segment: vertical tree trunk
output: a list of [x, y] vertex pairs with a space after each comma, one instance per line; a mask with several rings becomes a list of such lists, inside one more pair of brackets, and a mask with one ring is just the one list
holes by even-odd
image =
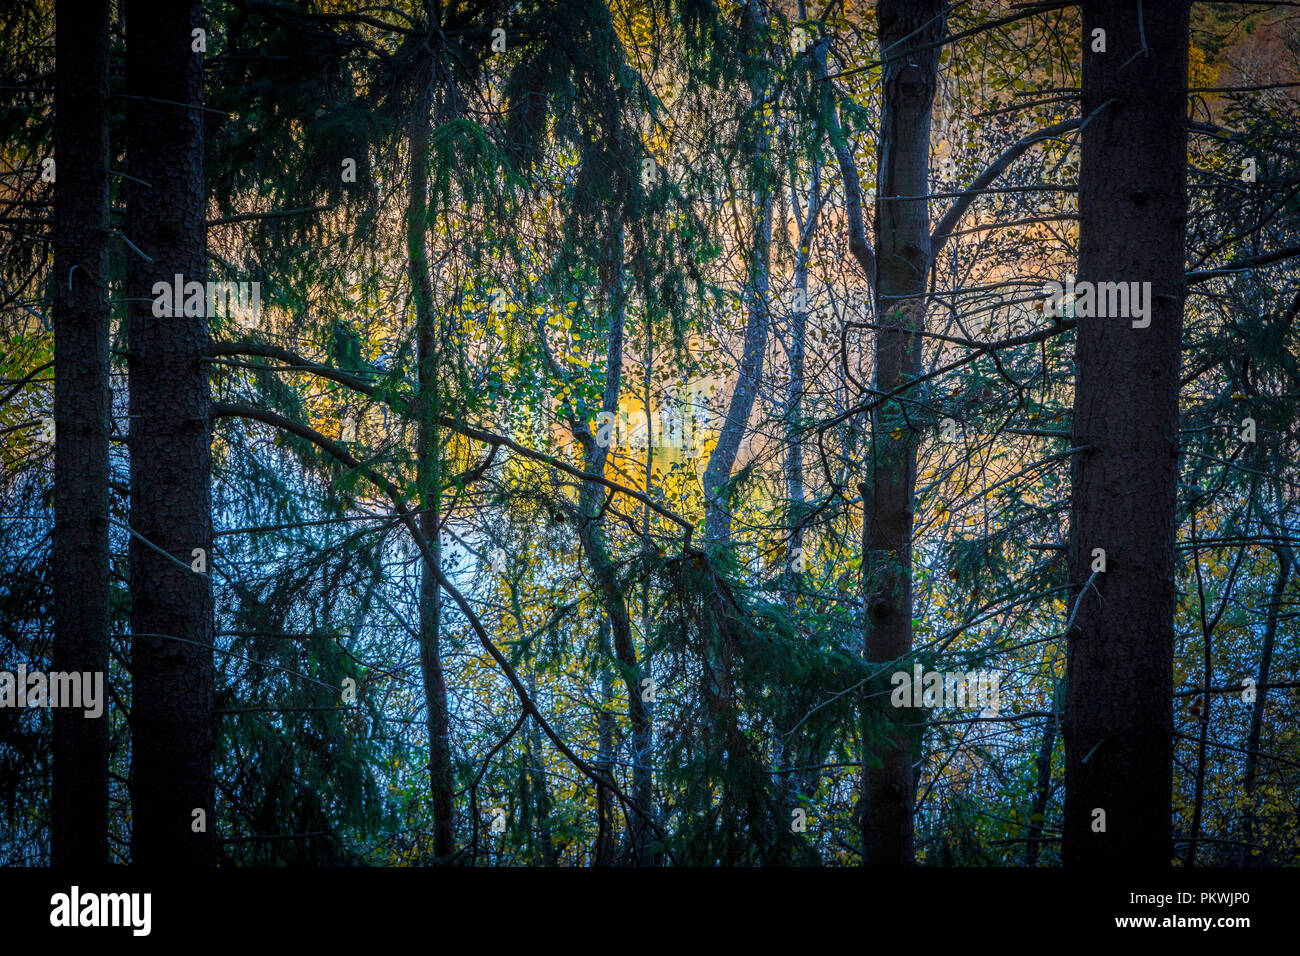
[[[793, 608], [803, 590], [807, 556], [804, 551], [805, 498], [802, 418], [805, 387], [806, 337], [809, 297], [809, 252], [821, 211], [821, 169], [819, 161], [814, 161], [809, 179], [809, 198], [801, 216], [797, 177], [791, 176], [791, 208], [798, 231], [799, 245], [794, 264], [794, 301], [791, 312], [788, 347], [789, 377], [785, 414], [785, 448], [784, 474], [790, 535], [785, 564], [786, 585], [782, 599]], [[817, 771], [778, 773], [777, 786], [781, 808], [793, 808], [793, 795], [799, 791], [811, 797], [817, 785]], [[804, 739], [793, 734], [779, 736], [776, 765], [781, 770], [814, 762]], [[791, 713], [783, 719], [796, 723], [802, 715]], [[800, 18], [804, 17], [804, 7], [799, 4]]]
[[[109, 212], [107, 86], [109, 3], [105, 0], [59, 0], [56, 6], [55, 157], [58, 172], [54, 194], [55, 473], [53, 551], [55, 632], [52, 671], [101, 673], [107, 680], [110, 589], [108, 515], [110, 413], [108, 269]], [[51, 864], [93, 866], [108, 863], [108, 713], [89, 719], [79, 709], [54, 709]]]
[[[209, 340], [204, 316], [154, 316], [155, 283], [206, 281], [204, 143], [202, 103], [203, 53], [193, 51], [194, 31], [203, 27], [201, 4], [171, 0], [126, 0], [127, 182], [126, 236], [139, 251], [128, 250], [131, 521], [135, 533], [130, 544], [133, 699], [132, 859], [139, 864], [206, 864], [214, 859], [215, 831], [213, 764], [213, 623], [210, 579], [211, 547], [209, 388], [202, 360]], [[206, 572], [191, 570], [195, 549], [202, 549]]]
[[[1064, 860], [1069, 865], [1169, 866], [1171, 854], [1172, 675], [1180, 345], [1185, 282], [1187, 3], [1144, 4], [1139, 0], [1092, 0], [1084, 3], [1083, 117], [1079, 198], [1080, 230], [1079, 282], [1151, 282], [1149, 327], [1133, 328], [1130, 318], [1079, 318], [1073, 427], [1073, 444], [1088, 448], [1073, 459], [1069, 566], [1078, 611], [1068, 638], [1067, 692], [1063, 733], [1066, 750]], [[1094, 548], [1105, 550], [1106, 571], [1093, 574]], [[1105, 30], [1106, 52], [1092, 52], [1095, 30]]]
[[[417, 424], [417, 482], [419, 490], [419, 525], [436, 561], [440, 559], [440, 516], [441, 455], [436, 422], [439, 405], [437, 374], [437, 342], [432, 287], [427, 250], [427, 219], [429, 146], [432, 100], [428, 77], [420, 76], [409, 125], [410, 183], [407, 230], [410, 278], [416, 314], [418, 381], [420, 412]], [[443, 861], [454, 851], [454, 785], [450, 753], [449, 717], [445, 676], [440, 656], [441, 593], [434, 573], [426, 567], [421, 574], [419, 623], [421, 668], [426, 700], [430, 758], [429, 769], [434, 818], [435, 856]]]
[[[935, 0], [879, 0], [877, 16], [884, 69], [882, 118], [878, 147], [878, 190], [875, 229], [875, 296], [881, 328], [875, 336], [874, 389], [886, 393], [919, 374], [925, 303], [931, 251], [927, 202], [913, 198], [928, 195], [930, 131], [939, 50], [933, 45], [944, 30], [943, 3]], [[864, 502], [863, 560], [866, 658], [872, 666], [904, 657], [912, 648], [911, 558], [917, 434], [896, 400], [873, 410], [867, 479], [862, 486]], [[888, 675], [882, 675], [868, 700], [864, 745], [869, 751], [863, 762], [863, 864], [869, 866], [905, 866], [913, 864], [912, 806], [914, 798], [913, 763], [920, 735], [915, 712], [889, 707]]]
[[[807, 311], [796, 302], [791, 318], [789, 351], [790, 375], [787, 392], [786, 421], [786, 444], [784, 470], [788, 514], [792, 519], [785, 565], [786, 585], [783, 596], [787, 606], [794, 607], [803, 586], [803, 570], [806, 565], [803, 550], [804, 535], [802, 508], [804, 497], [802, 451], [802, 437], [799, 432], [804, 384]], [[779, 739], [775, 766], [781, 771], [775, 780], [781, 808], [791, 808], [799, 779], [795, 772], [784, 772], [788, 767], [800, 763], [800, 740], [782, 734]], [[807, 256], [801, 251], [796, 258], [794, 288], [806, 304], [808, 279]], [[799, 716], [789, 716], [790, 720], [797, 721]]]
[[1042, 835], [1044, 831], [1047, 805], [1051, 791], [1051, 762], [1059, 729], [1058, 704], [1059, 688], [1054, 691], [1051, 703], [1052, 711], [1045, 724], [1036, 760], [1037, 775], [1034, 801], [1030, 817], [1030, 824], [1025, 851], [1024, 866], [1036, 866], [1041, 849]]
[[[646, 700], [642, 696], [641, 673], [627, 605], [601, 529], [586, 518], [599, 510], [598, 493], [588, 490], [601, 487], [585, 481], [580, 497], [584, 514], [584, 525], [579, 534], [583, 550], [596, 581], [600, 599], [608, 617], [614, 653], [619, 665], [627, 695], [632, 747], [633, 801], [641, 813], [632, 815], [630, 820], [632, 849], [635, 863], [650, 862], [649, 844], [651, 835], [647, 822], [652, 810], [652, 726]], [[603, 454], [599, 468], [591, 473], [603, 474]]]
[[1266, 697], [1271, 670], [1280, 609], [1289, 580], [1293, 556], [1290, 547], [1280, 546], [1276, 550], [1278, 568], [1267, 616], [1258, 680], [1258, 688], [1251, 714], [1249, 734], [1246, 749], [1243, 788], [1246, 802], [1241, 865], [1251, 865], [1258, 862], [1251, 848], [1254, 837], [1255, 806], [1254, 793], [1256, 784], [1257, 760]]
[[[540, 731], [535, 718], [530, 718], [524, 731], [525, 753], [525, 766], [530, 777], [531, 811], [534, 823], [538, 850], [542, 867], [553, 867], [557, 861], [551, 826], [551, 802], [544, 763], [544, 753]], [[529, 695], [535, 700], [537, 696], [535, 673], [530, 672], [528, 678]]]
[[[787, 556], [787, 575], [792, 584], [799, 584], [805, 567], [803, 509], [805, 503], [802, 419], [805, 384], [806, 342], [809, 286], [809, 250], [820, 213], [820, 165], [814, 164], [810, 181], [809, 199], [804, 218], [798, 219], [800, 248], [796, 254], [794, 273], [794, 288], [795, 300], [790, 319], [789, 376], [785, 414], [786, 424], [786, 448], [784, 472], [788, 513], [794, 517]], [[799, 200], [792, 190], [792, 202], [797, 217]], [[786, 598], [793, 604], [793, 593]]]
[[[650, 710], [642, 696], [641, 680], [642, 670], [633, 635], [628, 604], [602, 529], [594, 519], [601, 509], [604, 487], [584, 480], [579, 497], [580, 516], [579, 539], [588, 564], [592, 572], [608, 626], [612, 647], [627, 693], [629, 720], [632, 729], [633, 799], [641, 814], [632, 814], [630, 840], [635, 862], [652, 862], [649, 850], [650, 832], [647, 821], [652, 811], [652, 771], [653, 729]], [[611, 218], [602, 275], [605, 292], [605, 307], [610, 317], [606, 362], [606, 378], [601, 407], [604, 414], [617, 415], [622, 382], [626, 295], [622, 276], [624, 245], [620, 224]], [[589, 429], [574, 423], [573, 432], [584, 448], [584, 471], [603, 477], [608, 457], [608, 445], [597, 442]]]

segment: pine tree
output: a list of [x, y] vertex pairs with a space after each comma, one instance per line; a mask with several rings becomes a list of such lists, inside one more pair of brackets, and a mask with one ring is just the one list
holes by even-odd
[[1084, 4], [1083, 115], [1079, 196], [1080, 231], [1079, 282], [1150, 282], [1149, 325], [1124, 317], [1079, 317], [1072, 445], [1084, 449], [1073, 458], [1069, 552], [1072, 609], [1063, 733], [1067, 756], [1063, 855], [1067, 865], [1169, 865], [1171, 853], [1172, 673], [1175, 590], [1175, 508], [1179, 469], [1178, 394], [1183, 313], [1187, 159], [1186, 102], [1188, 3], [1170, 4], [1156, 16], [1138, 0], [1095, 0]]
[[[54, 280], [55, 388], [55, 524], [53, 543], [55, 640], [50, 670], [107, 676], [109, 660], [109, 444], [111, 395], [109, 381], [109, 194], [107, 93], [109, 0], [82, 3], [60, 0], [56, 8], [56, 76], [55, 157], [57, 171], [54, 216], [54, 273], [67, 281]], [[93, 719], [74, 709], [54, 710], [54, 777], [51, 816], [51, 862], [55, 865], [102, 865], [108, 863], [108, 713]]]
[[[213, 695], [212, 524], [210, 484], [211, 436], [207, 371], [201, 360], [207, 354], [208, 336], [202, 290], [207, 276], [202, 94], [202, 5], [161, 0], [128, 0], [126, 8], [127, 52], [127, 189], [124, 235], [135, 248], [128, 259], [131, 500], [132, 862], [140, 864], [206, 864], [214, 859]], [[160, 294], [170, 297], [177, 281], [196, 306], [168, 316], [157, 316], [153, 304]]]

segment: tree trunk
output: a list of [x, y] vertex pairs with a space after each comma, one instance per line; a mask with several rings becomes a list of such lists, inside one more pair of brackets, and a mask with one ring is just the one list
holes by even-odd
[[204, 139], [202, 103], [203, 53], [193, 51], [193, 31], [202, 28], [202, 5], [171, 0], [127, 0], [126, 105], [127, 206], [124, 234], [140, 252], [128, 249], [131, 524], [130, 558], [133, 697], [132, 724], [132, 860], [138, 864], [206, 864], [214, 859], [215, 831], [213, 763], [213, 618], [210, 579], [211, 547], [209, 387], [202, 360], [209, 342], [204, 315], [154, 316], [155, 283], [203, 283], [206, 278]]
[[[1184, 228], [1186, 204], [1186, 85], [1188, 46], [1188, 3], [1144, 4], [1139, 0], [1093, 0], [1084, 4], [1083, 117], [1079, 195], [1080, 233], [1079, 282], [1150, 282], [1148, 327], [1134, 328], [1129, 318], [1079, 317], [1072, 444], [1087, 447], [1073, 459], [1069, 571], [1077, 609], [1068, 640], [1067, 691], [1063, 735], [1066, 749], [1064, 859], [1069, 865], [1169, 866], [1171, 856], [1172, 675], [1180, 345], [1184, 296]], [[1106, 52], [1093, 52], [1095, 30], [1105, 30]], [[1094, 572], [1094, 549], [1105, 549], [1105, 572]]]
[[[617, 575], [602, 528], [594, 519], [600, 510], [605, 489], [594, 482], [584, 481], [580, 493], [579, 541], [592, 572], [608, 626], [613, 649], [626, 689], [632, 734], [633, 768], [633, 800], [641, 814], [632, 814], [630, 839], [635, 863], [652, 862], [649, 850], [650, 832], [647, 821], [652, 811], [652, 771], [653, 729], [650, 711], [642, 695], [641, 680], [642, 670], [637, 654], [626, 596]], [[602, 278], [606, 290], [605, 304], [610, 316], [602, 412], [617, 416], [621, 388], [626, 297], [622, 276], [624, 243], [619, 223], [611, 221]], [[604, 476], [609, 446], [596, 441], [588, 429], [575, 426], [574, 433], [584, 447], [584, 471]], [[647, 434], [651, 431], [647, 409]]]
[[1051, 713], [1045, 723], [1036, 761], [1037, 776], [1034, 800], [1025, 852], [1024, 865], [1030, 867], [1036, 866], [1041, 849], [1042, 835], [1045, 828], [1047, 806], [1051, 791], [1051, 763], [1059, 727], [1058, 711], [1060, 686], [1052, 692]]
[[[931, 251], [927, 202], [909, 198], [928, 195], [930, 131], [939, 50], [933, 45], [944, 30], [943, 4], [937, 0], [881, 0], [877, 6], [880, 45], [885, 59], [881, 127], [878, 145], [878, 190], [875, 229], [875, 296], [881, 328], [875, 336], [874, 389], [886, 393], [920, 374], [922, 331]], [[865, 655], [871, 666], [905, 657], [912, 648], [911, 557], [917, 433], [897, 400], [878, 405], [871, 415], [872, 431], [866, 482], [861, 486], [864, 502], [863, 560]], [[863, 864], [869, 866], [910, 866], [914, 860], [912, 822], [914, 791], [913, 763], [920, 735], [915, 712], [890, 708], [887, 673], [871, 688], [864, 731], [863, 792]]]
[[[542, 867], [553, 867], [556, 863], [556, 853], [552, 833], [551, 814], [552, 808], [547, 779], [541, 735], [536, 719], [530, 717], [525, 730], [525, 766], [530, 777], [532, 804], [531, 810], [535, 827], [537, 845]], [[537, 695], [535, 674], [530, 673], [528, 680], [529, 695], [535, 700]]]
[[786, 573], [794, 589], [787, 596], [787, 603], [793, 604], [795, 591], [802, 589], [802, 574], [807, 565], [803, 548], [805, 491], [804, 484], [802, 415], [805, 386], [806, 337], [809, 295], [809, 251], [820, 214], [820, 163], [814, 163], [810, 179], [809, 198], [803, 218], [798, 218], [798, 197], [795, 193], [796, 184], [792, 181], [792, 205], [796, 214], [800, 245], [794, 265], [794, 288], [795, 300], [790, 318], [789, 363], [789, 377], [785, 414], [786, 448], [784, 470], [788, 514], [792, 517], [789, 547], [787, 552]]
[[1276, 551], [1278, 570], [1268, 611], [1258, 679], [1258, 688], [1252, 709], [1245, 761], [1243, 789], [1246, 802], [1241, 865], [1252, 865], [1259, 862], [1251, 851], [1254, 837], [1255, 806], [1254, 793], [1256, 785], [1257, 759], [1266, 697], [1271, 670], [1280, 609], [1289, 580], [1293, 556], [1289, 547], [1279, 546]]
[[[408, 140], [410, 151], [410, 187], [407, 233], [410, 278], [416, 314], [419, 403], [416, 462], [420, 512], [418, 522], [435, 560], [440, 560], [440, 518], [441, 452], [435, 423], [440, 405], [437, 379], [438, 347], [427, 248], [427, 222], [429, 143], [432, 102], [428, 80], [422, 77], [416, 81], [420, 90], [411, 115]], [[419, 624], [421, 669], [426, 699], [430, 783], [434, 817], [435, 857], [444, 861], [454, 852], [454, 785], [450, 752], [449, 716], [445, 675], [440, 656], [441, 593], [435, 574], [425, 568], [421, 575]]]
[[[59, 0], [56, 6], [56, 70], [55, 157], [59, 173], [54, 192], [55, 475], [53, 548], [55, 633], [51, 669], [57, 672], [98, 673], [107, 679], [110, 592], [108, 518], [110, 416], [108, 266], [109, 214], [107, 83], [109, 4], [106, 0]], [[80, 710], [54, 708], [51, 864], [95, 866], [108, 863], [108, 713], [90, 719]]]
[[[647, 822], [652, 810], [652, 727], [649, 710], [642, 695], [641, 674], [626, 601], [600, 527], [585, 518], [598, 510], [599, 504], [592, 508], [591, 503], [599, 493], [588, 493], [595, 483], [584, 482], [582, 494], [584, 526], [580, 532], [580, 541], [596, 582], [600, 599], [609, 619], [613, 648], [626, 689], [631, 730], [633, 773], [632, 798], [641, 814], [632, 814], [630, 819], [632, 851], [636, 863], [650, 862], [649, 842], [651, 836]], [[603, 465], [593, 473], [603, 474]]]

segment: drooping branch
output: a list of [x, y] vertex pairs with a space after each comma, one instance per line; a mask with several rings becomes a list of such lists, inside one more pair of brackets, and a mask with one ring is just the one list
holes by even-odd
[[[253, 356], [274, 359], [294, 367], [290, 370], [307, 372], [336, 381], [372, 397], [376, 390], [374, 384], [357, 375], [319, 363], [313, 362], [289, 350], [276, 346], [251, 342], [212, 342], [208, 351], [212, 357], [233, 356]], [[406, 411], [409, 407], [404, 401], [399, 406], [391, 402], [397, 410]]]
[[336, 204], [281, 210], [277, 211], [245, 213], [230, 216], [207, 220], [206, 225], [210, 228], [214, 226], [234, 224], [243, 222], [283, 218], [298, 215], [327, 211], [337, 208]]
[[981, 356], [1004, 349], [1022, 345], [1038, 343], [1075, 327], [1077, 320], [1069, 318], [1057, 318], [1054, 324], [1044, 329], [992, 343], [978, 344], [970, 354], [943, 366], [904, 382], [888, 392], [876, 393], [876, 397], [869, 401], [855, 406], [821, 423], [817, 429], [820, 434], [854, 416], [871, 410], [922, 383], [970, 363]]
[[1188, 272], [1185, 279], [1189, 286], [1214, 278], [1232, 275], [1257, 267], [1292, 258], [1300, 257], [1300, 245], [1293, 245], [1266, 253], [1238, 259], [1221, 268]]

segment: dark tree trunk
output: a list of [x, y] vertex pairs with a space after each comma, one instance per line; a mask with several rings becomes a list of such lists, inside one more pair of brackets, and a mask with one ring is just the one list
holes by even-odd
[[124, 234], [140, 252], [128, 250], [131, 517], [132, 671], [132, 859], [139, 864], [206, 864], [214, 860], [215, 830], [213, 764], [213, 624], [210, 576], [191, 569], [194, 549], [202, 549], [210, 571], [211, 547], [209, 388], [202, 360], [209, 339], [204, 316], [154, 316], [154, 283], [206, 281], [204, 149], [202, 101], [203, 54], [192, 50], [192, 31], [202, 26], [201, 4], [171, 0], [126, 0], [127, 207]]
[[[1077, 610], [1068, 638], [1067, 691], [1063, 735], [1066, 749], [1064, 861], [1073, 865], [1169, 866], [1171, 855], [1172, 676], [1180, 344], [1185, 286], [1187, 3], [1144, 4], [1139, 0], [1097, 0], [1084, 4], [1083, 117], [1079, 198], [1080, 230], [1079, 282], [1151, 282], [1149, 327], [1134, 328], [1130, 319], [1083, 317], [1078, 322], [1072, 443], [1088, 448], [1073, 459], [1069, 568]], [[1106, 52], [1090, 52], [1095, 29], [1105, 30]], [[1106, 571], [1093, 574], [1094, 548], [1105, 550]]]
[[[919, 375], [925, 303], [931, 251], [927, 202], [903, 198], [928, 195], [930, 132], [939, 50], [933, 44], [944, 30], [943, 3], [936, 0], [881, 0], [877, 6], [880, 44], [884, 60], [883, 103], [878, 151], [878, 185], [874, 288], [880, 328], [875, 337], [874, 389], [885, 393]], [[897, 401], [890, 401], [872, 411], [872, 436], [863, 491], [864, 507], [863, 554], [866, 658], [872, 666], [904, 657], [912, 648], [911, 548], [918, 434]], [[914, 862], [912, 820], [914, 793], [913, 764], [920, 734], [915, 711], [890, 708], [887, 673], [871, 688], [863, 737], [868, 750], [863, 763], [863, 865], [906, 867]]]
[[[55, 155], [58, 173], [54, 192], [55, 473], [53, 550], [55, 634], [52, 671], [101, 673], [107, 680], [110, 589], [108, 515], [110, 413], [108, 269], [109, 210], [107, 103], [108, 0], [59, 0], [56, 9], [56, 74]], [[51, 864], [93, 866], [108, 863], [108, 713], [89, 719], [80, 709], [56, 708], [54, 712]]]

